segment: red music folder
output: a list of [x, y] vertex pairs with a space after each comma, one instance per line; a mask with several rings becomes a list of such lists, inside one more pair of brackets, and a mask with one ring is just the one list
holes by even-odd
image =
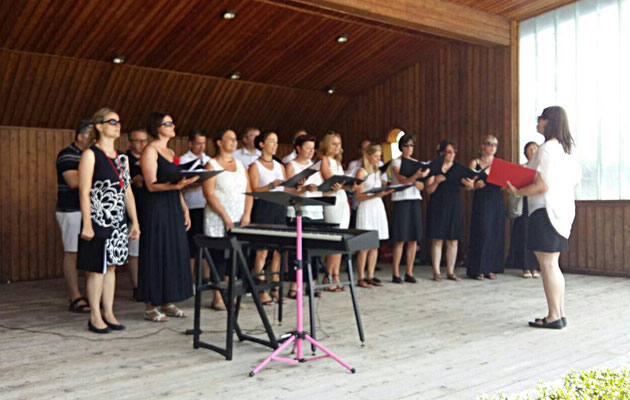
[[506, 188], [507, 186], [506, 181], [510, 181], [513, 186], [519, 189], [533, 183], [536, 174], [536, 170], [525, 167], [518, 164], [512, 163], [495, 157], [493, 161], [489, 175], [487, 179], [487, 182]]

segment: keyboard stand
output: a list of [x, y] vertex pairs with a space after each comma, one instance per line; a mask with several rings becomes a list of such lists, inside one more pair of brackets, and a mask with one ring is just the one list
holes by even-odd
[[[311, 332], [311, 337], [316, 338], [316, 331], [315, 304], [314, 291], [318, 289], [325, 289], [331, 286], [337, 286], [341, 284], [349, 286], [359, 337], [363, 347], [365, 340], [358, 302], [355, 290], [356, 290], [353, 273], [352, 252], [342, 252], [343, 258], [347, 259], [347, 267], [348, 281], [343, 281], [336, 283], [332, 282], [332, 277], [328, 276], [328, 273], [323, 262], [323, 257], [328, 254], [331, 254], [330, 251], [326, 251], [306, 249], [304, 251], [306, 254], [305, 260], [309, 260], [314, 261], [314, 267], [311, 262], [306, 262], [307, 269], [309, 304], [309, 313]], [[312, 277], [312, 267], [319, 268], [321, 264], [329, 280], [330, 284], [314, 284]], [[312, 352], [315, 353], [315, 346], [311, 345]]]
[[[202, 347], [216, 352], [222, 355], [228, 360], [232, 360], [233, 348], [233, 337], [235, 331], [240, 342], [246, 340], [261, 344], [274, 349], [278, 348], [278, 341], [274, 333], [263, 306], [257, 295], [259, 291], [264, 289], [263, 285], [256, 285], [251, 275], [240, 245], [236, 237], [213, 238], [202, 235], [196, 235], [194, 239], [199, 251], [195, 259], [196, 275], [195, 307], [194, 314], [193, 345], [195, 349]], [[209, 343], [200, 340], [201, 303], [202, 293], [207, 290], [219, 290], [227, 311], [226, 342], [225, 348]], [[248, 292], [252, 293], [252, 298], [268, 336], [268, 340], [263, 339], [243, 333], [238, 323], [238, 318], [242, 296]], [[230, 250], [232, 254], [231, 263], [228, 269], [228, 282], [222, 282], [208, 249], [223, 250]], [[204, 257], [210, 266], [211, 278], [209, 283], [202, 283], [201, 268], [201, 262]], [[241, 277], [237, 282], [237, 274]]]

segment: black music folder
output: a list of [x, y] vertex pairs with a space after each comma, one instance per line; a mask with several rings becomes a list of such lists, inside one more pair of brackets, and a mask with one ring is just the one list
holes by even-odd
[[374, 188], [371, 189], [363, 192], [365, 194], [375, 194], [393, 189], [394, 192], [396, 192], [404, 190], [414, 185], [410, 184], [394, 184], [396, 185], [392, 185]]
[[280, 184], [279, 186], [283, 186], [289, 188], [295, 188], [298, 184], [298, 182], [304, 179], [308, 179], [312, 175], [318, 172], [321, 166], [321, 162], [317, 162], [290, 178]]
[[489, 166], [485, 168], [482, 168], [475, 170], [458, 163], [454, 163], [451, 168], [456, 174], [459, 178], [478, 179], [484, 179], [486, 176], [485, 172]]
[[180, 171], [175, 174], [163, 179], [158, 180], [153, 183], [171, 183], [175, 184], [179, 182], [183, 178], [190, 178], [194, 176], [199, 176], [199, 178], [195, 183], [199, 183], [204, 181], [215, 176], [224, 171], [225, 170], [216, 170], [196, 169], [198, 170], [186, 171]]
[[318, 190], [322, 192], [328, 192], [332, 190], [332, 186], [336, 183], [345, 184], [351, 184], [355, 183], [358, 184], [362, 183], [365, 179], [359, 179], [351, 176], [345, 175], [334, 175], [328, 179], [320, 185], [318, 186]]
[[270, 202], [284, 206], [296, 205], [299, 206], [327, 206], [334, 205], [336, 201], [336, 196], [314, 197], [309, 197], [301, 196], [281, 191], [268, 191], [266, 192], [246, 192], [245, 195], [251, 196], [254, 198], [262, 199]]
[[389, 160], [381, 166], [380, 165], [379, 170], [381, 173], [385, 173], [389, 167], [391, 163], [392, 160]]
[[400, 175], [407, 177], [411, 177], [413, 175], [419, 170], [423, 170], [429, 169], [430, 171], [426, 177], [416, 179], [419, 181], [423, 181], [432, 176], [439, 174], [441, 170], [443, 162], [443, 156], [438, 156], [433, 159], [428, 161], [416, 161], [409, 159], [403, 157], [401, 160]]
[[86, 271], [102, 273], [106, 273], [106, 255], [105, 250], [106, 238], [94, 236], [90, 241], [83, 239], [79, 234], [78, 245], [77, 262], [76, 267], [77, 269]]

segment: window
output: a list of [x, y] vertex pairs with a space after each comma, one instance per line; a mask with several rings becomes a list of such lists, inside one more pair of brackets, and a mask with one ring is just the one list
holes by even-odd
[[519, 47], [520, 147], [532, 140], [540, 143], [543, 139], [536, 131], [536, 118], [546, 106], [559, 105], [567, 110], [571, 132], [575, 140], [582, 167], [583, 178], [577, 193], [578, 200], [607, 200], [630, 199], [630, 0], [582, 0], [521, 23]]

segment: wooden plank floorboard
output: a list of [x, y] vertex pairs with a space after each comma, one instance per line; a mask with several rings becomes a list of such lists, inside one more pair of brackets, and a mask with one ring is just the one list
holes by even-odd
[[[510, 393], [521, 393], [534, 388], [539, 381], [556, 382], [572, 368], [581, 369], [599, 366], [616, 367], [628, 365], [630, 318], [624, 307], [630, 300], [630, 283], [627, 279], [566, 274], [568, 328], [560, 331], [537, 330], [527, 327], [527, 321], [545, 314], [546, 307], [541, 281], [520, 279], [519, 271], [509, 270], [495, 281], [432, 282], [430, 267], [417, 268], [418, 284], [395, 285], [388, 283], [389, 271], [385, 266], [379, 276], [387, 283], [383, 288], [357, 290], [366, 336], [364, 347], [359, 341], [349, 293], [327, 293], [316, 301], [317, 338], [358, 370], [354, 376], [331, 359], [296, 366], [273, 362], [252, 379], [246, 375], [272, 351], [257, 344], [235, 340], [233, 361], [229, 362], [215, 352], [192, 349], [192, 338], [182, 333], [192, 326], [192, 318], [175, 319], [163, 324], [144, 322], [142, 305], [131, 301], [127, 275], [119, 274], [116, 303], [117, 317], [129, 328], [125, 331], [99, 336], [86, 331], [87, 315], [68, 313], [63, 279], [13, 283], [0, 286], [0, 399], [60, 398], [69, 399], [102, 398], [131, 399], [152, 397], [186, 399], [211, 398], [247, 399], [251, 398], [280, 399], [304, 397], [367, 399], [471, 399], [479, 394], [504, 390]], [[204, 308], [202, 315], [203, 340], [224, 345], [225, 314]], [[262, 336], [262, 325], [250, 298], [245, 298], [240, 320], [243, 330]], [[277, 334], [293, 330], [295, 318], [294, 301], [285, 305], [282, 325], [274, 316], [278, 306], [265, 308]], [[193, 303], [190, 299], [181, 306], [192, 315]], [[310, 348], [305, 347], [305, 355], [310, 356]]]

